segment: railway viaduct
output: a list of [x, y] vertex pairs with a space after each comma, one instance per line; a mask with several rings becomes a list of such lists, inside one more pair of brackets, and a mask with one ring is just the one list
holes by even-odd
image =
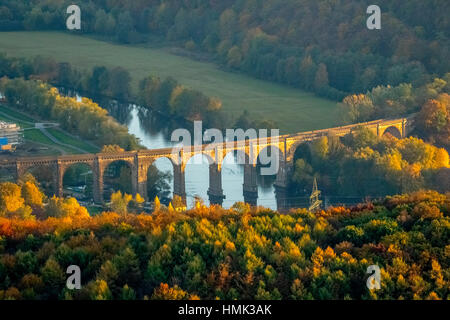
[[221, 172], [222, 163], [227, 154], [234, 151], [245, 157], [243, 191], [245, 202], [255, 206], [258, 198], [256, 160], [263, 150], [270, 147], [275, 153], [279, 160], [275, 186], [278, 208], [285, 208], [287, 204], [286, 196], [289, 179], [294, 167], [294, 156], [296, 148], [301, 144], [327, 135], [343, 136], [349, 134], [356, 128], [362, 126], [369, 129], [379, 136], [388, 132], [400, 139], [405, 137], [411, 129], [412, 117], [388, 120], [384, 119], [338, 127], [262, 139], [250, 139], [243, 141], [226, 142], [219, 144], [209, 144], [198, 146], [193, 146], [179, 150], [171, 148], [135, 151], [131, 152], [90, 154], [43, 157], [24, 157], [7, 160], [0, 160], [0, 168], [9, 168], [18, 178], [34, 167], [46, 167], [51, 169], [55, 196], [62, 197], [63, 193], [63, 178], [67, 169], [76, 164], [83, 163], [91, 168], [93, 175], [93, 196], [96, 203], [103, 203], [104, 175], [108, 166], [117, 161], [125, 161], [131, 169], [132, 191], [146, 197], [147, 193], [147, 178], [149, 168], [153, 162], [160, 158], [166, 158], [170, 160], [173, 166], [174, 194], [186, 200], [185, 183], [185, 168], [190, 158], [198, 154], [203, 154], [209, 161], [209, 186], [208, 193], [210, 202], [214, 204], [222, 204], [224, 197]]

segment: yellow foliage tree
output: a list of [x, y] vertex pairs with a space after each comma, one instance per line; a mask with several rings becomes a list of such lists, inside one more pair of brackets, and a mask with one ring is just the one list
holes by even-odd
[[28, 205], [32, 207], [42, 207], [43, 205], [43, 200], [45, 196], [44, 195], [34, 183], [27, 181], [22, 185], [21, 193], [26, 205]]
[[173, 287], [169, 287], [169, 285], [164, 283], [161, 283], [159, 287], [155, 288], [153, 294], [151, 298], [153, 300], [181, 300], [185, 299], [189, 297], [189, 294], [185, 291], [180, 288], [176, 285]]
[[443, 148], [441, 148], [437, 150], [434, 161], [434, 167], [437, 168], [441, 168], [443, 167], [448, 168], [450, 165], [450, 161], [448, 152]]
[[88, 218], [89, 214], [86, 208], [81, 206], [75, 198], [69, 198], [65, 199], [54, 196], [49, 200], [46, 210], [47, 216], [52, 217], [62, 218], [66, 217], [77, 218]]
[[157, 195], [154, 200], [154, 212], [156, 212], [160, 210], [161, 206], [160, 200], [159, 199]]
[[119, 146], [117, 145], [104, 145], [101, 151], [103, 153], [113, 153], [124, 152], [125, 150]]
[[138, 193], [137, 193], [134, 200], [137, 204], [141, 204], [145, 202], [145, 199]]
[[134, 198], [130, 195], [126, 194], [127, 193], [123, 194], [122, 193], [121, 191], [117, 191], [111, 195], [111, 210], [119, 214], [127, 214], [128, 212], [128, 205], [130, 201]]
[[9, 213], [14, 212], [23, 207], [25, 200], [22, 198], [21, 189], [18, 185], [9, 182], [5, 182], [0, 184], [0, 216]]

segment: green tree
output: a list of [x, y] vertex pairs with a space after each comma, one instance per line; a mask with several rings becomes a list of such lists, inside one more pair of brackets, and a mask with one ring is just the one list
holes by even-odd
[[46, 290], [46, 294], [49, 298], [53, 299], [57, 298], [62, 289], [65, 285], [65, 274], [61, 267], [55, 259], [51, 257], [46, 262], [44, 266], [41, 270], [42, 279], [45, 285]]
[[110, 71], [109, 86], [109, 92], [111, 96], [119, 99], [125, 101], [129, 98], [130, 94], [130, 87], [131, 77], [128, 71], [121, 67], [116, 67]]
[[319, 90], [324, 87], [327, 86], [328, 86], [329, 82], [327, 68], [325, 64], [321, 63], [322, 64], [319, 64], [315, 77], [314, 84], [315, 90]]

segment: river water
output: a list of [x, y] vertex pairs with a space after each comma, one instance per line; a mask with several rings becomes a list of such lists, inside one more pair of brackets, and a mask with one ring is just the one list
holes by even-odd
[[[128, 127], [129, 133], [133, 134], [141, 140], [141, 144], [150, 149], [166, 148], [174, 146], [177, 143], [170, 140], [171, 134], [174, 129], [183, 128], [183, 124], [174, 120], [166, 118], [147, 109], [134, 105], [112, 104], [108, 105], [100, 104], [104, 107], [108, 108], [109, 112], [120, 122]], [[188, 208], [193, 205], [195, 197], [199, 197], [204, 200], [205, 204], [209, 204], [207, 192], [209, 185], [209, 165], [207, 159], [199, 155], [200, 159], [191, 158], [187, 165], [185, 175], [187, 200]], [[226, 197], [223, 203], [223, 207], [229, 208], [236, 202], [244, 200], [243, 193], [243, 179], [244, 169], [242, 165], [238, 165], [234, 153], [229, 153], [225, 159], [222, 168], [222, 188]], [[275, 176], [264, 176], [258, 175], [258, 205], [277, 210], [274, 185]], [[158, 170], [173, 173], [172, 163], [167, 159], [159, 159], [154, 163]], [[173, 192], [173, 183], [171, 183], [171, 192]]]

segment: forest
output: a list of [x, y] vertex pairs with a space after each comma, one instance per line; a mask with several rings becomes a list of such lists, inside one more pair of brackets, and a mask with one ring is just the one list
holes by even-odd
[[[188, 1], [170, 0], [102, 1], [80, 0], [79, 4], [83, 13], [83, 26], [81, 32], [125, 44], [157, 42], [173, 43], [190, 51], [209, 55], [224, 68], [240, 71], [262, 79], [270, 80], [313, 91], [320, 95], [340, 101], [350, 93], [364, 93], [379, 85], [397, 86], [403, 83], [410, 83], [417, 87], [450, 71], [449, 24], [448, 14], [450, 6], [447, 0], [432, 0], [425, 4], [420, 0], [411, 0], [406, 3], [392, 0], [381, 0], [377, 3], [382, 11], [382, 30], [370, 30], [366, 29], [367, 9], [371, 1], [344, 0], [324, 1], [308, 0], [264, 0]], [[0, 0], [0, 30], [65, 30], [65, 9], [70, 5], [70, 1], [35, 1]]]
[[396, 86], [379, 86], [364, 94], [353, 94], [346, 97], [340, 105], [341, 113], [343, 121], [347, 123], [358, 123], [381, 118], [395, 118], [404, 115], [414, 115], [415, 129], [412, 133], [432, 143], [450, 150], [450, 73], [446, 73], [443, 78], [436, 78], [420, 87], [414, 88], [409, 84], [403, 84]]
[[291, 177], [290, 189], [291, 197], [305, 197], [311, 192], [303, 187], [312, 185], [314, 178], [318, 180], [321, 190], [333, 197], [363, 198], [369, 196], [376, 197], [399, 193], [416, 191], [425, 188], [445, 192], [449, 191], [450, 181], [449, 156], [450, 146], [450, 76], [448, 72], [442, 79], [438, 78], [415, 89], [409, 84], [402, 84], [398, 86], [378, 86], [366, 94], [355, 94], [347, 96], [340, 105], [341, 114], [345, 122], [350, 123], [364, 122], [373, 119], [398, 117], [404, 114], [411, 114], [414, 128], [406, 138], [400, 139], [388, 133], [379, 138], [368, 129], [360, 128], [342, 138], [331, 135], [300, 146], [295, 153], [294, 173]]
[[400, 139], [387, 135], [380, 138], [368, 129], [362, 127], [342, 138], [334, 136], [323, 137], [310, 143], [303, 144], [296, 150], [294, 169], [289, 190], [293, 196], [304, 196], [310, 194], [310, 190], [304, 190], [305, 186], [311, 186], [316, 177], [322, 191], [326, 194], [335, 197], [346, 197], [363, 198], [368, 196], [373, 197], [381, 197], [392, 194], [417, 191], [424, 188], [428, 188], [444, 192], [449, 190], [450, 183], [449, 154], [444, 148], [438, 148], [415, 137]]
[[[182, 213], [158, 204], [151, 215], [125, 209], [91, 216], [75, 199], [46, 198], [31, 176], [27, 176], [14, 183], [0, 183], [0, 299], [17, 300], [65, 299], [69, 300], [206, 299], [450, 299], [450, 217], [450, 196], [431, 191], [423, 191], [388, 197], [377, 202], [368, 202], [352, 207], [336, 207], [310, 212], [305, 209], [293, 209], [287, 214], [280, 214], [271, 210], [239, 203], [227, 210], [217, 206], [206, 207], [199, 203], [191, 210]], [[66, 289], [66, 267], [76, 264], [82, 269], [82, 290]], [[367, 266], [377, 264], [381, 270], [381, 290], [367, 290]], [[117, 200], [124, 195], [116, 194]]]

